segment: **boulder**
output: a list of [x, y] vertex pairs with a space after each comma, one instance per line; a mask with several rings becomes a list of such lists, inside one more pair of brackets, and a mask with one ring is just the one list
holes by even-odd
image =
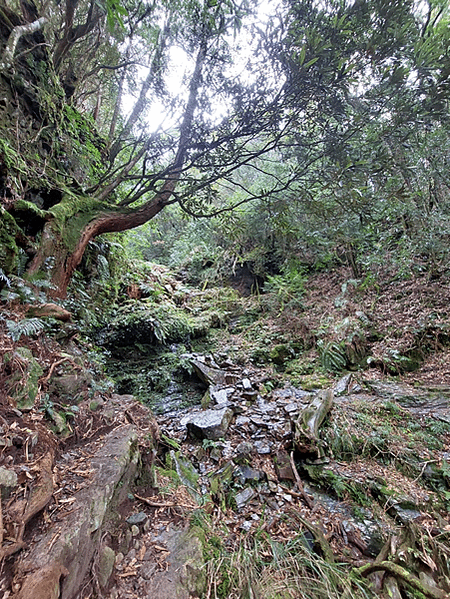
[[22, 558], [17, 565], [16, 580], [22, 579], [22, 586], [13, 599], [74, 599], [79, 596], [81, 586], [86, 575], [90, 571], [92, 560], [102, 539], [112, 508], [125, 499], [129, 484], [135, 475], [139, 455], [136, 432], [133, 426], [127, 425], [114, 430], [106, 436], [102, 447], [89, 457], [89, 467], [95, 473], [90, 485], [75, 493], [70, 513], [50, 527]]
[[169, 553], [167, 560], [168, 566], [166, 571], [156, 572], [151, 579], [147, 591], [147, 597], [153, 599], [189, 599], [202, 596], [206, 589], [206, 570], [204, 566], [202, 545], [199, 539], [193, 532], [186, 529], [178, 529], [171, 525], [157, 539], [158, 545], [165, 545]]
[[211, 409], [195, 414], [186, 424], [188, 434], [201, 439], [206, 439], [217, 440], [224, 437], [234, 414], [230, 408], [224, 408], [216, 410]]

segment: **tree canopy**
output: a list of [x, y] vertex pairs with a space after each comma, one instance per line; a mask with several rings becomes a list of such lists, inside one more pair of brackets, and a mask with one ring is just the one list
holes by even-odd
[[148, 222], [168, 205], [176, 203], [191, 216], [210, 216], [230, 211], [251, 201], [255, 218], [267, 201], [276, 206], [276, 219], [288, 211], [295, 228], [340, 244], [358, 272], [365, 244], [376, 245], [380, 239], [408, 239], [413, 245], [427, 229], [428, 253], [436, 249], [435, 237], [446, 231], [448, 183], [445, 150], [448, 144], [449, 36], [447, 3], [378, 0], [338, 1], [288, 0], [271, 4], [271, 15], [263, 19], [256, 3], [249, 0], [154, 2], [64, 0], [60, 2], [0, 1], [0, 188], [2, 193], [1, 266], [6, 273], [16, 268], [19, 255], [27, 256], [29, 273], [46, 273], [53, 285], [53, 295], [63, 295], [89, 241], [102, 233], [127, 230]]

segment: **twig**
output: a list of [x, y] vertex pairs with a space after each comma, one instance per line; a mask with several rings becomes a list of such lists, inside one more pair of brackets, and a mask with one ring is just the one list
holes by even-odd
[[314, 524], [303, 517], [298, 513], [298, 511], [291, 508], [289, 511], [302, 525], [310, 531], [316, 540], [320, 547], [322, 551], [325, 561], [331, 564], [335, 562], [333, 551], [330, 544], [326, 538], [320, 527]]
[[135, 494], [134, 497], [143, 502], [151, 507], [158, 508], [164, 508], [183, 507], [189, 509], [193, 509], [192, 506], [189, 506], [185, 504], [177, 503], [163, 503], [155, 502], [144, 497], [139, 496]]
[[434, 459], [433, 460], [429, 460], [424, 462], [420, 473], [419, 474], [412, 482], [417, 482], [422, 476], [426, 467], [428, 464], [437, 462], [439, 460]]
[[66, 357], [52, 363], [49, 372], [44, 378], [40, 380], [40, 384], [44, 384], [48, 382], [52, 375], [55, 368], [59, 365], [66, 361], [68, 361], [72, 363], [72, 364], [75, 368], [79, 368], [78, 365], [74, 364], [70, 358]]

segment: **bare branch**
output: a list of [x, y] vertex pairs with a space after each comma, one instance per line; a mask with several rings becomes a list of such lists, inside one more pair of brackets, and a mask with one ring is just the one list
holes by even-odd
[[0, 73], [7, 71], [13, 64], [15, 51], [20, 38], [25, 35], [29, 35], [41, 29], [48, 20], [46, 17], [41, 17], [34, 22], [24, 25], [16, 26], [12, 31], [10, 35], [1, 60], [0, 63]]

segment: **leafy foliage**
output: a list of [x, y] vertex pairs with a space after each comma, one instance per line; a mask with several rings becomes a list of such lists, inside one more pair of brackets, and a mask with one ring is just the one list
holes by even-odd
[[23, 336], [28, 336], [26, 337], [34, 336], [42, 332], [46, 328], [47, 324], [44, 320], [37, 318], [31, 318], [27, 319], [23, 319], [16, 322], [15, 321], [7, 320], [6, 323], [9, 335], [14, 342], [16, 342]]

